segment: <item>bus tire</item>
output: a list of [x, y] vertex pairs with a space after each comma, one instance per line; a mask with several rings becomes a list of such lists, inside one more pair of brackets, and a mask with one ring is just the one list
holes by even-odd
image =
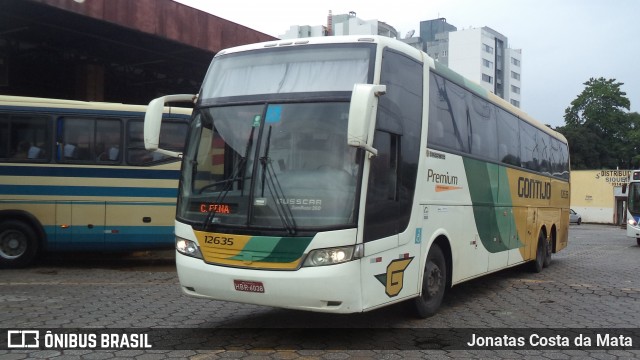
[[441, 249], [438, 245], [434, 244], [429, 251], [426, 260], [423, 279], [421, 296], [414, 299], [414, 308], [416, 315], [420, 318], [426, 318], [435, 314], [439, 308], [445, 293], [447, 280], [447, 270], [446, 261]]
[[7, 220], [0, 223], [0, 268], [19, 268], [24, 267], [32, 263], [36, 256], [38, 251], [38, 243], [35, 231], [27, 224], [18, 220]]
[[544, 241], [545, 245], [545, 254], [543, 262], [543, 267], [547, 268], [550, 264], [552, 259], [552, 251], [553, 247], [552, 240], [550, 237], [549, 239]]
[[536, 250], [536, 258], [532, 261], [531, 266], [531, 270], [536, 273], [540, 273], [543, 269], [546, 256], [546, 247], [547, 241], [545, 236], [542, 230], [539, 234]]
[[637, 242], [637, 245], [640, 246], [640, 238], [636, 238]]

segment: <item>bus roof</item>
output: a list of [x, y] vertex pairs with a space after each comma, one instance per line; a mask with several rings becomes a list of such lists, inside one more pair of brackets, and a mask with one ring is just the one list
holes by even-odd
[[[6, 106], [40, 108], [64, 108], [92, 110], [115, 111], [139, 112], [143, 113], [147, 110], [147, 105], [139, 105], [116, 103], [102, 102], [84, 101], [60, 99], [16, 96], [4, 95], [0, 95], [0, 106]], [[193, 110], [189, 108], [175, 107], [166, 107], [164, 112], [180, 114], [190, 115]]]
[[457, 73], [446, 66], [434, 60], [425, 53], [403, 42], [388, 37], [380, 36], [358, 35], [352, 35], [348, 36], [330, 36], [280, 40], [244, 45], [223, 50], [217, 53], [215, 57], [227, 54], [262, 49], [319, 44], [371, 43], [375, 43], [382, 47], [390, 47], [401, 51], [425, 63], [434, 71], [454, 82], [470, 90], [476, 94], [497, 105], [561, 141], [567, 143], [566, 138], [561, 134], [557, 132], [533, 118], [520, 109], [511, 104], [493, 93], [483, 88], [477, 83], [470, 80]]
[[563, 142], [567, 143], [566, 137], [533, 118], [520, 109], [511, 104], [493, 93], [485, 89], [477, 83], [464, 77], [442, 64], [434, 60], [425, 53], [403, 42], [388, 37], [376, 35], [350, 35], [348, 36], [330, 36], [280, 40], [244, 45], [223, 50], [217, 53], [215, 57], [222, 56], [228, 54], [254, 50], [320, 44], [374, 43], [381, 47], [390, 47], [401, 51], [428, 65], [434, 71], [459, 85], [464, 87], [470, 90], [477, 95], [510, 112], [533, 126], [540, 129]]

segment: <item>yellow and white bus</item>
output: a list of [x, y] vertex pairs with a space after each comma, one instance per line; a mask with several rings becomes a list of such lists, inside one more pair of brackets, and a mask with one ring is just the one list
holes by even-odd
[[[16, 267], [28, 265], [41, 252], [86, 250], [97, 251], [123, 251], [172, 247], [174, 242], [173, 227], [180, 163], [176, 157], [145, 151], [143, 136], [145, 106], [8, 96], [1, 95], [0, 100], [0, 267]], [[164, 120], [161, 141], [167, 149], [182, 153], [192, 109], [168, 108], [162, 111]]]
[[[529, 262], [540, 272], [554, 253], [567, 246], [569, 197], [569, 153], [566, 139], [501, 99], [429, 58], [426, 54], [399, 41], [383, 37], [327, 37], [272, 42], [243, 46], [221, 51], [213, 59], [197, 99], [186, 147], [178, 198], [176, 227], [177, 269], [183, 293], [197, 297], [333, 313], [361, 312], [408, 300], [421, 317], [436, 313], [447, 287], [494, 271]], [[193, 95], [176, 95], [152, 100], [145, 119], [145, 144], [149, 150], [157, 149], [160, 112], [166, 100], [191, 100]]]

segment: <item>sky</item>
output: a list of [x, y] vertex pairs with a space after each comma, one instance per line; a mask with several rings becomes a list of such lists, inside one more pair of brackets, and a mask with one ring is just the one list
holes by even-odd
[[361, 20], [379, 20], [391, 25], [403, 36], [412, 29], [419, 35], [420, 21], [443, 18], [460, 30], [487, 26], [506, 36], [510, 48], [522, 49], [521, 108], [534, 118], [553, 127], [564, 125], [564, 111], [585, 88], [584, 83], [590, 79], [602, 77], [624, 83], [621, 88], [631, 102], [631, 112], [640, 112], [640, 4], [639, 0], [424, 0], [420, 1], [332, 0], [305, 2], [250, 0], [237, 1], [175, 0], [190, 6], [275, 37], [283, 34], [293, 25], [325, 25], [329, 9], [334, 15], [354, 12]]

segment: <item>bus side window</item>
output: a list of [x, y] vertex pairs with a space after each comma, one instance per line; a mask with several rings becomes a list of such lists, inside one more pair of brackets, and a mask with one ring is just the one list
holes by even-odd
[[8, 115], [0, 114], [0, 158], [7, 158], [9, 153], [8, 147], [10, 143], [9, 130], [9, 119]]
[[398, 180], [400, 139], [399, 135], [383, 131], [376, 130], [373, 145], [378, 151], [378, 155], [372, 159], [367, 195], [365, 222], [365, 242], [386, 237], [397, 233], [399, 225], [400, 204], [398, 200]]
[[15, 152], [13, 156], [13, 158], [18, 159], [27, 159], [28, 157], [28, 152], [31, 145], [28, 141], [24, 140], [23, 140], [18, 143], [18, 144]]
[[96, 160], [101, 163], [103, 162], [112, 163], [119, 162], [121, 158], [121, 132], [122, 126], [120, 120], [97, 120], [96, 127], [95, 152]]
[[66, 161], [92, 161], [92, 153], [94, 145], [93, 137], [95, 132], [95, 120], [90, 118], [66, 118], [62, 117], [58, 119], [57, 129], [58, 128], [57, 140], [58, 142], [59, 160]]
[[76, 153], [76, 158], [79, 160], [90, 160], [91, 149], [90, 151], [91, 144], [90, 135], [86, 134], [81, 134], [78, 138], [77, 142]]
[[[7, 116], [2, 123], [2, 139], [5, 145], [2, 150], [5, 151], [5, 155], [0, 157], [7, 157], [17, 161], [43, 161], [48, 157], [47, 150], [50, 144], [49, 135], [48, 119], [44, 117], [32, 115], [20, 115], [18, 116]], [[8, 141], [4, 142], [5, 138]]]
[[520, 156], [520, 138], [518, 120], [516, 117], [502, 110], [496, 110], [497, 120], [497, 134], [499, 146], [498, 145], [499, 153], [498, 160], [505, 164], [507, 164], [519, 167], [521, 165]]
[[[129, 164], [143, 166], [156, 162], [174, 160], [173, 158], [156, 152], [152, 152], [145, 149], [143, 138], [143, 121], [128, 121], [127, 132], [127, 148], [126, 159]], [[160, 142], [159, 147], [164, 149], [178, 152], [182, 152], [184, 148], [188, 126], [186, 122], [173, 122], [165, 121], [162, 125], [160, 137]]]

